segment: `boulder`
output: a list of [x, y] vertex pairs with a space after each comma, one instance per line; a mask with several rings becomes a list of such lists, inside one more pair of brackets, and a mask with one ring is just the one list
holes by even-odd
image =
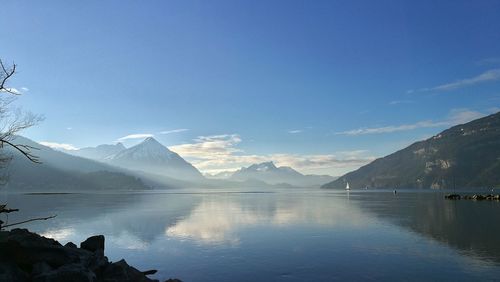
[[38, 275], [49, 272], [53, 270], [52, 267], [45, 262], [43, 261], [42, 261], [34, 264], [31, 273], [33, 275]]
[[153, 270], [155, 269], [151, 270], [143, 271], [141, 272], [145, 275], [152, 275], [157, 273], [157, 270]]
[[100, 250], [97, 250], [89, 257], [88, 258], [84, 263], [86, 266], [97, 274], [100, 275], [105, 267], [109, 264], [108, 258], [104, 255], [104, 251]]
[[144, 282], [159, 281], [157, 280], [152, 280], [146, 277], [143, 273], [136, 269], [128, 265], [126, 261], [123, 259], [117, 262], [109, 264], [104, 270], [103, 275], [103, 280], [107, 282]]
[[51, 267], [53, 268], [57, 268], [65, 264], [79, 262], [83, 256], [91, 256], [90, 252], [84, 250], [78, 249], [65, 248], [55, 240], [49, 239], [30, 232], [24, 229], [14, 229], [8, 233], [6, 242], [0, 243], [0, 260], [12, 261], [21, 266], [30, 266], [43, 261]]
[[445, 195], [445, 199], [456, 200], [460, 200], [461, 198], [461, 196], [457, 194], [447, 194], [449, 195]]
[[[132, 281], [142, 282], [159, 281], [146, 278], [146, 274], [155, 274], [156, 270], [142, 272], [129, 265], [123, 260], [111, 264], [104, 254], [104, 236], [100, 235], [91, 237], [81, 243], [81, 248], [70, 242], [63, 246], [56, 241], [41, 236], [23, 229], [0, 232], [0, 281], [22, 282], [26, 281], [47, 282], [58, 282], [62, 281], [79, 282], [125, 282]], [[170, 282], [180, 282], [176, 279], [169, 279]]]
[[68, 243], [64, 245], [64, 247], [76, 249], [77, 247], [77, 245], [72, 242], [68, 242]]
[[80, 248], [93, 252], [100, 250], [104, 251], [105, 247], [105, 237], [102, 235], [95, 235], [97, 236], [92, 236], [88, 238], [83, 242], [80, 244]]
[[37, 275], [31, 280], [34, 282], [64, 282], [68, 281], [75, 282], [92, 282], [96, 281], [96, 277], [94, 273], [80, 264], [67, 264], [57, 269]]
[[4, 281], [21, 282], [28, 281], [28, 274], [23, 271], [15, 263], [11, 262], [4, 261], [0, 261], [0, 281]]

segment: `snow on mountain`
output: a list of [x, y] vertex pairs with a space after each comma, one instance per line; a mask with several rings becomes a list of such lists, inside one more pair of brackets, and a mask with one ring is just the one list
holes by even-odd
[[326, 175], [304, 175], [290, 167], [276, 167], [273, 162], [266, 162], [258, 164], [254, 164], [246, 168], [245, 167], [233, 173], [228, 179], [235, 181], [239, 181], [258, 180], [263, 181], [269, 184], [277, 184], [286, 183], [297, 186], [318, 186], [333, 180], [333, 177]]
[[116, 154], [109, 157], [103, 160], [111, 164], [128, 169], [137, 170], [176, 179], [191, 181], [198, 181], [204, 178], [196, 168], [186, 161], [176, 153], [171, 151], [153, 138], [149, 137], [139, 144], [127, 149], [121, 151]]
[[208, 174], [210, 173], [205, 174], [204, 176], [209, 179], [218, 179], [222, 180], [230, 178], [233, 174], [235, 172], [231, 171], [223, 171], [218, 173], [212, 174]]

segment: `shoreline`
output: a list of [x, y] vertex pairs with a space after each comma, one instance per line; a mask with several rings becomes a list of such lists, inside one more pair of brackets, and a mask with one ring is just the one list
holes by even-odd
[[[80, 243], [80, 248], [70, 241], [64, 246], [54, 239], [47, 238], [27, 230], [18, 228], [7, 231], [0, 231], [0, 281], [39, 281], [62, 282], [67, 281], [102, 282], [106, 281], [141, 282], [159, 282], [160, 280], [148, 278], [147, 276], [155, 274], [157, 270], [149, 270], [141, 271], [131, 266], [123, 259], [116, 262], [110, 262], [104, 253], [105, 243], [105, 237], [101, 235], [92, 236]], [[164, 282], [181, 282], [181, 280], [170, 278]]]

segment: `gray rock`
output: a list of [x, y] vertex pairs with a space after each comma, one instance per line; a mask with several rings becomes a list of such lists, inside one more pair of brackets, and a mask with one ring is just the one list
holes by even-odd
[[102, 235], [95, 235], [97, 236], [92, 236], [88, 238], [83, 242], [80, 245], [81, 248], [89, 251], [94, 252], [98, 250], [100, 250], [104, 251], [105, 247], [105, 237]]
[[449, 195], [445, 195], [445, 199], [456, 200], [460, 200], [461, 198], [461, 196], [457, 194], [447, 194]]
[[31, 274], [36, 276], [37, 275], [49, 272], [53, 270], [46, 262], [42, 261], [34, 264], [32, 270]]
[[157, 270], [151, 269], [153, 270], [142, 271], [143, 274], [146, 275], [152, 275], [157, 273]]
[[88, 268], [97, 273], [101, 273], [105, 266], [109, 264], [108, 258], [104, 255], [104, 251], [100, 250], [96, 250], [89, 258], [88, 256], [88, 260], [84, 262], [84, 263]]
[[64, 247], [76, 249], [77, 247], [77, 245], [72, 242], [68, 242], [68, 243], [64, 245]]
[[17, 265], [12, 262], [0, 261], [0, 281], [4, 281], [21, 282], [28, 281], [28, 274], [21, 270]]
[[143, 273], [136, 269], [128, 265], [124, 259], [108, 265], [105, 269], [103, 273], [103, 281], [110, 282], [144, 282], [159, 281], [157, 280], [152, 280], [146, 277]]
[[20, 265], [33, 265], [36, 263], [43, 261], [52, 267], [57, 268], [65, 264], [79, 262], [83, 256], [91, 256], [90, 252], [84, 250], [65, 248], [56, 241], [42, 237], [36, 234], [27, 232], [26, 230], [17, 229], [10, 232], [6, 241], [8, 242], [2, 243], [0, 257]]
[[33, 278], [32, 282], [64, 282], [68, 281], [75, 282], [95, 282], [97, 279], [94, 273], [80, 264], [67, 264], [57, 269], [44, 273], [38, 275]]
[[[123, 260], [111, 264], [104, 254], [104, 236], [93, 236], [81, 243], [82, 249], [78, 248], [71, 242], [63, 246], [54, 240], [46, 238], [23, 229], [15, 229], [15, 230], [3, 232], [3, 240], [0, 240], [0, 281], [15, 281], [57, 282], [61, 281], [80, 282], [99, 282], [103, 281], [112, 282], [140, 282], [159, 281], [147, 278], [144, 274], [152, 274], [156, 271], [148, 271], [144, 273], [129, 265]], [[181, 281], [171, 279], [167, 281], [176, 282]]]

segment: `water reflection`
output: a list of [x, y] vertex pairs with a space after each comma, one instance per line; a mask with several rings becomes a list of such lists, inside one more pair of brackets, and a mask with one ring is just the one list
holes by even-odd
[[106, 252], [112, 261], [126, 256], [129, 262], [143, 269], [153, 268], [160, 269], [157, 278], [164, 280], [170, 276], [180, 277], [187, 281], [252, 281], [256, 272], [266, 281], [319, 281], [368, 279], [377, 280], [408, 280], [408, 276], [419, 280], [440, 279], [490, 279], [500, 275], [499, 227], [495, 222], [500, 204], [491, 202], [443, 201], [442, 195], [430, 193], [398, 193], [396, 197], [392, 192], [337, 192], [317, 190], [295, 190], [270, 193], [187, 193], [71, 195], [6, 195], [8, 204], [22, 211], [9, 217], [11, 222], [32, 217], [59, 214], [55, 220], [34, 223], [24, 226], [62, 242], [72, 241], [77, 243], [92, 235], [103, 234], [107, 237]]
[[161, 196], [142, 194], [79, 194], [57, 195], [18, 195], [8, 195], [9, 205], [20, 209], [20, 213], [14, 213], [9, 216], [9, 221], [14, 222], [29, 218], [57, 214], [55, 219], [44, 222], [36, 222], [23, 226], [46, 236], [63, 242], [72, 241], [79, 242], [96, 233], [103, 234], [113, 239], [116, 244], [122, 244], [128, 248], [132, 246], [145, 246], [152, 242], [162, 235], [166, 227], [172, 225], [191, 211], [200, 198], [191, 195]]
[[361, 212], [357, 206], [339, 200], [334, 197], [305, 197], [301, 195], [271, 194], [273, 195], [244, 196], [207, 196], [193, 209], [187, 217], [168, 227], [165, 231], [165, 235], [182, 239], [189, 239], [207, 244], [214, 243], [218, 244], [223, 243], [237, 244], [239, 240], [237, 231], [257, 225], [264, 225], [272, 227], [299, 225], [324, 225], [332, 227], [336, 225], [365, 226], [370, 220], [368, 215]]
[[500, 226], [497, 222], [500, 211], [500, 202], [490, 201], [458, 201], [444, 200], [444, 193], [418, 192], [399, 193], [397, 197], [391, 197], [384, 193], [358, 193], [356, 203], [364, 210], [384, 220], [403, 227], [433, 239], [447, 244], [452, 247], [475, 256], [500, 262]]

